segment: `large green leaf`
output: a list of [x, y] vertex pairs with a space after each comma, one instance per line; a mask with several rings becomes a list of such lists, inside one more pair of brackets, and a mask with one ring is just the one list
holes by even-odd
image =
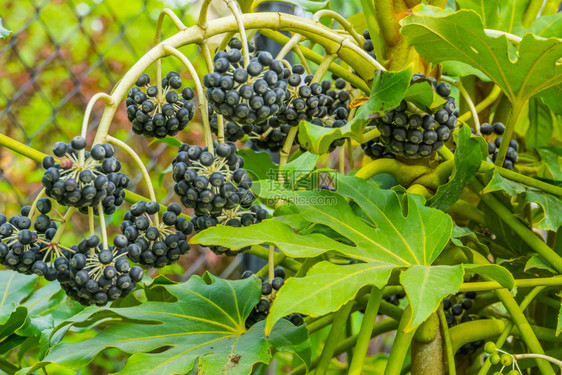
[[[271, 359], [271, 345], [269, 339], [264, 336], [263, 323], [246, 330], [244, 322], [261, 297], [261, 288], [256, 278], [234, 281], [229, 281], [207, 274], [202, 278], [195, 276], [185, 283], [159, 286], [177, 298], [177, 302], [146, 302], [138, 306], [123, 308], [90, 308], [68, 320], [56, 329], [62, 329], [70, 325], [77, 327], [90, 327], [102, 323], [109, 326], [93, 337], [72, 343], [59, 343], [50, 350], [44, 360], [29, 369], [28, 373], [49, 363], [58, 363], [76, 370], [84, 367], [102, 350], [113, 347], [132, 354], [122, 371], [128, 374], [183, 374], [190, 371], [198, 360], [198, 372], [209, 374], [249, 374], [254, 364], [261, 362], [268, 363]], [[308, 336], [305, 327], [296, 327], [287, 321], [282, 321], [272, 332], [271, 342], [283, 344], [283, 351], [294, 347], [296, 352], [307, 364], [310, 358], [310, 349], [307, 344]]]
[[6, 314], [9, 314], [11, 310], [14, 310], [16, 305], [30, 295], [37, 283], [39, 277], [25, 275], [9, 270], [0, 271], [0, 324], [2, 324], [7, 317]]
[[321, 316], [330, 312], [354, 298], [360, 288], [366, 285], [373, 285], [382, 288], [387, 282], [394, 265], [376, 263], [364, 263], [340, 266], [325, 261], [319, 263], [311, 268], [305, 277], [299, 278], [289, 278], [278, 294], [270, 311], [266, 326], [266, 332], [281, 318], [293, 312], [297, 312], [312, 316]]
[[434, 196], [429, 200], [428, 204], [432, 207], [443, 210], [446, 210], [454, 204], [460, 197], [463, 189], [475, 176], [479, 168], [482, 161], [482, 148], [480, 142], [485, 142], [482, 137], [473, 137], [469, 128], [465, 125], [458, 133], [455, 133], [455, 140], [457, 145], [454, 156], [454, 168], [450, 180], [446, 184], [439, 186]]
[[523, 16], [526, 9], [531, 0], [515, 0], [511, 1], [497, 0], [489, 0], [485, 1], [477, 0], [458, 0], [457, 2], [462, 9], [469, 9], [473, 10], [480, 15], [484, 28], [500, 30], [519, 35], [523, 34], [524, 29], [522, 25]]
[[479, 265], [477, 264], [462, 264], [465, 271], [473, 272], [477, 274], [488, 278], [498, 282], [502, 286], [510, 290], [515, 286], [515, 281], [512, 274], [504, 267], [496, 264]]
[[529, 29], [529, 31], [537, 35], [538, 36], [546, 38], [551, 37], [555, 37], [560, 38], [562, 35], [562, 13], [559, 12], [553, 15], [542, 16], [536, 19]]
[[[292, 191], [295, 205], [304, 219], [322, 228], [330, 228], [329, 234], [325, 231], [306, 234], [294, 232], [288, 225], [275, 220], [266, 220], [250, 227], [240, 228], [231, 228], [220, 226], [202, 231], [191, 239], [193, 243], [212, 245], [226, 244], [234, 249], [257, 244], [273, 244], [288, 256], [299, 258], [314, 257], [329, 251], [334, 251], [351, 258], [364, 262], [356, 265], [340, 266], [324, 263], [312, 268], [306, 276], [297, 280], [289, 279], [273, 304], [267, 323], [267, 330], [281, 317], [293, 311], [299, 311], [309, 315], [318, 316], [337, 309], [344, 303], [352, 299], [363, 285], [384, 286], [391, 269], [419, 265], [430, 266], [441, 252], [449, 239], [452, 231], [452, 219], [441, 211], [425, 206], [417, 195], [401, 197], [396, 191], [379, 189], [376, 184], [351, 176], [335, 175], [336, 192], [324, 190], [318, 191]], [[320, 293], [316, 293], [309, 285], [306, 297], [302, 292], [302, 286], [309, 282], [320, 287]], [[357, 215], [356, 210], [362, 211], [361, 216]], [[423, 320], [423, 313], [418, 317]]]
[[562, 181], [562, 148], [542, 148], [537, 150], [548, 172], [552, 179]]
[[297, 158], [291, 161], [282, 167], [281, 170], [285, 186], [289, 186], [293, 187], [301, 178], [310, 174], [315, 168], [319, 158], [319, 155], [308, 152], [305, 152]]
[[508, 42], [505, 36], [491, 37], [485, 33], [481, 18], [473, 11], [463, 10], [450, 14], [446, 12], [439, 12], [439, 9], [425, 6], [418, 6], [412, 15], [402, 20], [402, 35], [429, 61], [435, 63], [452, 60], [468, 64], [486, 74], [503, 90], [512, 103], [523, 104], [531, 97], [551, 87], [559, 86], [562, 82], [562, 65], [558, 64], [562, 51], [562, 40], [553, 38], [547, 39], [539, 38], [530, 33], [525, 34], [520, 44], [516, 61], [510, 60]]
[[412, 307], [412, 315], [405, 330], [409, 331], [423, 322], [430, 314], [436, 310], [444, 297], [457, 292], [463, 280], [463, 269], [461, 265], [455, 266], [429, 266], [415, 265], [402, 272], [400, 277], [400, 281], [403, 286]]
[[510, 196], [515, 196], [521, 194], [525, 194], [525, 198], [528, 202], [532, 202], [538, 204], [542, 210], [536, 217], [537, 221], [532, 223], [539, 229], [556, 231], [562, 224], [562, 200], [558, 197], [545, 193], [538, 189], [530, 188], [523, 184], [512, 181], [501, 176], [496, 170], [491, 180], [482, 192], [487, 193], [503, 190]]
[[352, 120], [344, 126], [340, 128], [327, 128], [319, 126], [303, 121], [299, 126], [299, 131], [298, 135], [300, 144], [309, 151], [318, 154], [322, 154], [327, 152], [330, 145], [334, 140], [345, 137], [350, 137], [360, 142], [365, 128], [372, 119], [379, 116], [386, 111], [398, 106], [406, 94], [409, 86], [412, 75], [412, 66], [398, 72], [376, 71], [371, 92], [368, 101], [361, 106]]

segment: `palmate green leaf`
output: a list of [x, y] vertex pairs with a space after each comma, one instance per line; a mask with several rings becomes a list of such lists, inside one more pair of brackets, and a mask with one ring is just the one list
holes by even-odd
[[562, 224], [562, 200], [558, 197], [545, 193], [540, 190], [528, 187], [522, 184], [507, 179], [501, 176], [495, 171], [491, 180], [482, 192], [487, 193], [504, 190], [508, 195], [513, 196], [524, 193], [526, 201], [537, 203], [542, 209], [542, 213], [537, 217], [537, 222], [533, 223], [537, 229], [556, 231]]
[[427, 109], [433, 109], [438, 107], [445, 103], [446, 101], [434, 91], [429, 81], [424, 81], [422, 82], [418, 82], [409, 86], [406, 92], [404, 99], [408, 102], [415, 104], [418, 108]]
[[430, 314], [436, 310], [444, 297], [457, 292], [463, 280], [463, 269], [461, 265], [455, 266], [430, 266], [414, 265], [401, 273], [400, 277], [400, 281], [403, 286], [412, 307], [412, 316], [405, 331], [409, 331], [421, 324]]
[[285, 186], [293, 186], [297, 183], [299, 179], [305, 176], [310, 174], [315, 168], [319, 158], [319, 155], [308, 152], [305, 152], [297, 158], [291, 161], [282, 167], [281, 170]]
[[236, 153], [244, 159], [244, 168], [253, 181], [277, 178], [277, 165], [272, 160], [271, 155], [267, 152], [257, 152], [249, 148], [242, 148]]
[[414, 9], [414, 14], [401, 20], [402, 34], [428, 61], [435, 63], [453, 60], [468, 64], [486, 74], [501, 88], [513, 104], [522, 105], [531, 97], [551, 87], [556, 87], [562, 85], [562, 65], [557, 63], [562, 55], [562, 40], [553, 38], [547, 39], [539, 38], [530, 33], [525, 34], [518, 48], [519, 56], [515, 62], [511, 62], [508, 51], [508, 41], [504, 36], [491, 37], [486, 34], [480, 17], [473, 11], [463, 10], [450, 14], [446, 12], [437, 12], [439, 9], [420, 5]]
[[457, 2], [462, 9], [468, 9], [473, 10], [480, 15], [484, 28], [501, 30], [518, 35], [523, 35], [524, 31], [522, 24], [523, 16], [531, 0], [516, 0], [512, 1], [496, 0], [489, 0], [485, 1], [477, 0], [458, 0]]
[[[274, 220], [267, 220], [247, 228], [231, 228], [219, 226], [202, 231], [191, 239], [193, 243], [212, 245], [227, 244], [231, 249], [260, 244], [273, 244], [290, 257], [314, 257], [330, 250], [364, 262], [354, 266], [338, 266], [322, 262], [305, 277], [294, 281], [288, 280], [273, 304], [267, 322], [266, 330], [270, 329], [280, 317], [294, 311], [299, 311], [314, 316], [337, 310], [343, 303], [352, 299], [362, 285], [384, 285], [392, 268], [405, 268], [415, 265], [431, 265], [444, 248], [452, 233], [452, 219], [441, 211], [424, 206], [424, 202], [415, 195], [405, 197], [405, 206], [396, 191], [379, 189], [375, 184], [355, 177], [335, 175], [336, 192], [324, 190], [318, 191], [300, 191], [292, 192], [295, 205], [305, 220], [321, 227], [330, 228], [335, 234], [326, 235], [320, 233], [300, 234], [295, 232], [287, 225]], [[306, 296], [302, 296], [301, 282], [309, 282], [317, 286], [321, 282], [328, 286], [318, 295], [309, 288]], [[357, 209], [363, 210], [363, 215], [357, 216], [347, 197]], [[424, 319], [424, 309], [418, 319]], [[302, 303], [302, 297], [311, 303]], [[322, 299], [322, 294], [331, 297]], [[343, 243], [335, 239], [342, 238]]]
[[439, 186], [434, 196], [428, 202], [429, 206], [442, 210], [446, 210], [454, 204], [459, 199], [463, 189], [475, 176], [482, 162], [482, 143], [486, 144], [482, 137], [473, 137], [469, 127], [465, 125], [455, 135], [455, 141], [457, 145], [454, 156], [454, 168], [450, 180], [446, 184]]
[[538, 36], [546, 38], [551, 37], [555, 37], [560, 38], [562, 35], [562, 13], [559, 12], [553, 15], [542, 16], [536, 19], [531, 26], [528, 31], [533, 33]]
[[548, 176], [555, 180], [562, 181], [562, 148], [542, 148], [537, 150], [543, 163], [548, 171]]
[[[198, 360], [198, 372], [209, 374], [249, 374], [254, 364], [260, 362], [269, 363], [271, 356], [271, 343], [264, 335], [263, 323], [246, 330], [244, 322], [260, 298], [261, 290], [257, 278], [235, 281], [229, 281], [207, 274], [202, 278], [195, 276], [185, 283], [160, 286], [177, 298], [177, 302], [146, 302], [138, 306], [123, 308], [90, 308], [68, 320], [56, 329], [61, 330], [68, 326], [87, 327], [103, 323], [109, 326], [92, 337], [78, 342], [57, 344], [48, 353], [43, 361], [28, 369], [29, 373], [50, 363], [56, 363], [75, 369], [83, 368], [102, 350], [112, 347], [132, 354], [122, 371], [128, 374], [183, 374], [190, 371]], [[311, 356], [305, 327], [294, 327], [290, 322], [282, 322], [273, 330], [271, 342], [283, 344], [283, 350], [289, 350], [294, 346], [296, 352], [307, 364]]]
[[411, 66], [401, 71], [396, 72], [376, 71], [369, 100], [359, 108], [355, 117], [343, 127], [339, 128], [327, 128], [302, 121], [299, 126], [299, 143], [310, 152], [318, 154], [323, 154], [327, 152], [330, 145], [334, 140], [345, 137], [349, 137], [354, 139], [360, 141], [365, 128], [373, 118], [378, 117], [386, 111], [398, 106], [406, 94], [408, 89], [413, 72]]
[[312, 267], [305, 277], [288, 279], [278, 294], [270, 311], [266, 325], [266, 332], [268, 332], [278, 320], [292, 312], [297, 312], [312, 316], [321, 316], [335, 310], [334, 306], [338, 307], [343, 305], [355, 297], [358, 291], [365, 285], [374, 285], [380, 288], [386, 285], [392, 270], [395, 266], [391, 264], [369, 263], [362, 263], [342, 266], [323, 261]]
[[482, 276], [486, 277], [498, 282], [502, 286], [510, 290], [513, 289], [515, 285], [515, 281], [512, 274], [506, 268], [496, 264], [479, 265], [477, 264], [463, 264], [463, 270], [475, 273]]

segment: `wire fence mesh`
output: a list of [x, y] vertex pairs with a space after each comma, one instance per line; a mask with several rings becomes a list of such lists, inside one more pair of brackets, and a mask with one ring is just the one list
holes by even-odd
[[[0, 17], [5, 28], [13, 32], [8, 38], [0, 41], [0, 132], [48, 154], [55, 141], [66, 141], [79, 134], [85, 108], [90, 98], [97, 92], [110, 92], [112, 88], [132, 65], [152, 47], [158, 16], [162, 8], [169, 7], [187, 24], [191, 24], [200, 6], [197, 1], [121, 0], [0, 0]], [[31, 198], [41, 190], [41, 168], [31, 161], [20, 158], [0, 147], [0, 211], [13, 215], [25, 204], [30, 204]], [[163, 143], [152, 144], [140, 137], [131, 134], [123, 103], [112, 122], [112, 134], [128, 143], [139, 153], [153, 179], [159, 199], [163, 204], [173, 199], [172, 180], [163, 174], [173, 158], [174, 149]], [[206, 250], [197, 248], [184, 257], [179, 265], [163, 271], [183, 280], [196, 273], [200, 274], [206, 269], [225, 278], [237, 273], [238, 259], [233, 263]], [[131, 190], [147, 195], [140, 170], [126, 159], [122, 167], [131, 179]], [[180, 137], [184, 143], [201, 143], [201, 128], [194, 123]], [[102, 102], [94, 107], [89, 124], [89, 141], [93, 139], [94, 131], [103, 112]], [[202, 61], [195, 48], [186, 47], [182, 50], [197, 66], [202, 67], [197, 61]], [[114, 215], [108, 225], [118, 229], [123, 213]], [[174, 31], [173, 24], [165, 21], [162, 35], [171, 35]], [[163, 70], [180, 70], [180, 65], [165, 60]], [[75, 232], [77, 239], [81, 236], [79, 219]]]

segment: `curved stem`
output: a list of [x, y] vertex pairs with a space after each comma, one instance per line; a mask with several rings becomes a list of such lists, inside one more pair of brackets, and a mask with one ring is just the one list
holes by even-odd
[[314, 20], [319, 21], [323, 17], [327, 17], [332, 19], [336, 21], [354, 38], [358, 45], [362, 46], [363, 40], [361, 36], [357, 33], [350, 22], [338, 13], [327, 9], [323, 9], [316, 12], [313, 17]]
[[242, 44], [242, 51], [244, 59], [244, 69], [248, 66], [250, 59], [248, 44], [245, 28], [242, 18], [242, 14], [238, 4], [235, 0], [223, 0], [231, 11], [235, 19], [238, 26]]
[[512, 139], [515, 129], [516, 124], [524, 104], [517, 102], [514, 103], [512, 103], [512, 109], [509, 115], [508, 120], [506, 124], [506, 129], [504, 135], [503, 135], [501, 144], [497, 154], [495, 164], [498, 166], [503, 166], [504, 161], [509, 147], [510, 140]]
[[38, 163], [42, 163], [43, 160], [47, 155], [41, 152], [23, 144], [3, 134], [0, 134], [0, 145], [5, 147], [17, 153], [27, 157], [37, 162]]
[[486, 29], [484, 30], [487, 35], [491, 37], [498, 37], [503, 35], [504, 36], [510, 41], [516, 45], [520, 44], [522, 40], [519, 36], [506, 32], [498, 30], [490, 29]]
[[291, 148], [292, 148], [295, 137], [298, 131], [298, 126], [293, 126], [295, 127], [292, 127], [287, 135], [285, 142], [282, 149], [280, 153], [279, 172], [279, 176], [281, 179], [281, 167], [282, 167], [287, 164], [287, 163], [290, 153]]
[[459, 199], [451, 206], [446, 210], [448, 213], [462, 216], [475, 221], [481, 225], [485, 226], [485, 217], [483, 212], [473, 205], [461, 199]]
[[302, 65], [304, 66], [307, 73], [307, 74], [311, 74], [312, 71], [309, 64], [300, 48], [296, 47], [291, 50], [297, 55]]
[[366, 355], [371, 337], [371, 333], [376, 320], [381, 300], [383, 294], [381, 289], [374, 286], [373, 285], [363, 318], [360, 330], [358, 335], [357, 342], [349, 368], [348, 375], [360, 375], [363, 367], [363, 363]]
[[[130, 155], [134, 160], [139, 168], [140, 168], [146, 183], [149, 192], [150, 200], [157, 202], [155, 193], [154, 188], [151, 181], [150, 176], [144, 164], [136, 152], [128, 145], [124, 142], [109, 135], [105, 138], [108, 142], [120, 147]], [[156, 224], [158, 225], [158, 220], [156, 220]]]
[[51, 241], [50, 240], [51, 244], [56, 245], [58, 244], [64, 232], [64, 231], [76, 209], [75, 207], [69, 207], [62, 220], [61, 224], [57, 230], [55, 235]]
[[449, 375], [456, 375], [455, 356], [452, 345], [451, 338], [449, 332], [448, 326], [445, 315], [441, 306], [437, 310], [437, 311], [445, 345]]
[[513, 354], [512, 356], [517, 360], [529, 358], [541, 359], [546, 360], [560, 367], [561, 372], [562, 370], [562, 361], [554, 358], [550, 356], [542, 354], [526, 353], [524, 354]]
[[107, 226], [106, 228], [105, 218], [105, 214], [104, 212], [102, 203], [100, 202], [98, 206], [98, 215], [99, 217], [102, 236], [102, 239], [103, 249], [109, 249], [108, 243]]
[[560, 0], [547, 0], [545, 4], [541, 13], [541, 17], [543, 16], [556, 14], [559, 8], [560, 4]]
[[528, 5], [523, 15], [522, 24], [523, 28], [525, 29], [529, 28], [538, 15], [543, 3], [543, 0], [532, 0]]
[[351, 311], [353, 304], [353, 299], [340, 308], [336, 314], [335, 319], [324, 347], [321, 354], [317, 369], [315, 373], [317, 375], [324, 375], [326, 374], [330, 363], [334, 355], [337, 345], [340, 341], [341, 336], [344, 331], [345, 325]]
[[199, 48], [200, 47], [204, 57], [208, 72], [212, 72], [214, 68], [213, 60], [211, 54], [210, 49], [206, 40], [203, 41], [203, 42], [199, 44]]
[[228, 45], [228, 44], [232, 38], [236, 35], [236, 32], [228, 32], [223, 38], [217, 49], [219, 51], [225, 50]]
[[93, 207], [88, 207], [88, 211], [89, 227], [89, 231], [90, 235], [94, 235], [95, 233], [95, 217]]
[[86, 139], [87, 132], [87, 128], [92, 109], [95, 104], [97, 100], [102, 99], [109, 105], [113, 105], [114, 101], [113, 97], [105, 93], [97, 93], [91, 98], [87, 105], [84, 116], [82, 125], [81, 134], [82, 138]]
[[35, 198], [32, 204], [29, 212], [28, 217], [31, 221], [31, 226], [32, 228], [35, 221], [35, 219], [34, 215], [35, 213], [37, 204], [40, 198], [44, 197], [46, 189], [44, 187]]
[[298, 44], [305, 38], [301, 35], [299, 34], [295, 34], [287, 41], [289, 42], [285, 43], [279, 53], [277, 54], [276, 59], [280, 60], [285, 58], [285, 57], [288, 53], [290, 51], [298, 46]]
[[410, 304], [404, 312], [400, 320], [396, 335], [385, 370], [384, 375], [391, 375], [400, 374], [412, 340], [416, 330], [412, 330], [408, 332], [404, 331], [411, 317], [412, 312]]
[[[519, 306], [522, 312], [524, 311], [532, 301], [545, 287], [543, 286], [538, 286], [533, 289], [524, 299]], [[514, 326], [514, 321], [509, 321], [499, 337], [496, 341], [495, 344], [497, 348], [501, 348], [504, 344], [511, 332]], [[488, 359], [484, 363], [477, 375], [483, 375], [487, 374], [492, 365], [488, 356]]]
[[501, 220], [520, 236], [522, 240], [528, 244], [532, 249], [544, 258], [560, 273], [562, 273], [562, 258], [553, 250], [540, 239], [516, 217], [499, 201], [491, 194], [480, 194], [484, 187], [479, 181], [475, 179], [470, 184], [471, 189], [476, 193], [479, 194], [482, 202], [498, 215]]
[[273, 245], [269, 245], [268, 270], [269, 280], [270, 284], [271, 283], [274, 277], [275, 261], [275, 249]]
[[382, 173], [387, 173], [391, 175], [396, 179], [398, 183], [404, 186], [408, 186], [415, 180], [422, 176], [432, 172], [433, 170], [427, 166], [423, 165], [406, 165], [395, 159], [381, 158], [383, 159], [376, 159], [362, 167], [354, 176], [367, 180], [376, 175]]
[[[493, 88], [487, 97], [476, 105], [476, 112], [480, 112], [486, 108], [494, 103], [499, 97], [503, 93], [500, 87], [495, 84]], [[459, 117], [458, 118], [459, 121], [466, 122], [472, 115], [472, 110], [469, 110]]]
[[367, 142], [381, 135], [379, 130], [377, 128], [373, 128], [367, 132], [362, 134], [361, 138], [359, 142], [360, 143], [362, 144]]
[[472, 114], [473, 119], [474, 123], [474, 129], [476, 133], [480, 134], [480, 123], [477, 110], [469, 94], [460, 81], [459, 81], [457, 85], [457, 87], [459, 90], [461, 94], [467, 103]]
[[171, 9], [165, 8], [160, 12], [157, 23], [155, 39], [154, 40], [155, 44], [160, 43], [161, 39], [161, 34], [163, 23], [164, 17], [167, 16], [169, 17], [179, 31], [185, 30], [187, 27], [183, 23]]
[[212, 136], [209, 120], [208, 105], [200, 79], [193, 65], [185, 55], [175, 48], [165, 44], [164, 43], [163, 48], [165, 52], [179, 59], [186, 67], [189, 71], [195, 83], [196, 88], [199, 100], [199, 108], [201, 113], [206, 146], [211, 153], [214, 153], [213, 147]]

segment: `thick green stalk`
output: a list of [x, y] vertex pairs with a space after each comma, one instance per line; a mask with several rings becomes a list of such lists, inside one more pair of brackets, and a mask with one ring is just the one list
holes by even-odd
[[[531, 352], [544, 355], [544, 351], [538, 339], [522, 311], [509, 291], [505, 289], [498, 289], [496, 292], [500, 300], [505, 307], [511, 318], [520, 331], [523, 339]], [[542, 374], [551, 375], [556, 375], [548, 361], [542, 360], [537, 360], [537, 364]]]
[[400, 37], [400, 31], [399, 33], [400, 26], [396, 17], [394, 9], [394, 1], [384, 0], [374, 0], [378, 25], [380, 26], [382, 34], [387, 45], [391, 46], [395, 46]]
[[[545, 287], [541, 286], [542, 287], [535, 287], [525, 298], [519, 306], [520, 310], [524, 311], [530, 303]], [[511, 332], [514, 326], [514, 322], [510, 321], [504, 329], [499, 338], [497, 339], [495, 344], [497, 348], [501, 348], [504, 344]], [[482, 366], [477, 375], [486, 375], [491, 367], [492, 365], [488, 357]]]
[[505, 132], [502, 137], [502, 141], [496, 157], [495, 165], [502, 167], [508, 150], [510, 140], [512, 139], [515, 129], [516, 124], [524, 104], [525, 103], [515, 102], [512, 105], [511, 111], [509, 115], [508, 120], [506, 124], [506, 128]]
[[560, 0], [547, 0], [545, 4], [541, 13], [541, 16], [550, 15], [556, 14], [558, 10], [560, 4]]
[[408, 332], [404, 331], [411, 317], [412, 311], [410, 306], [408, 306], [401, 318], [400, 321], [397, 332], [388, 360], [384, 375], [395, 375], [401, 372], [404, 362], [410, 347], [411, 342], [416, 331], [412, 330]]
[[[265, 247], [261, 246], [252, 246], [249, 250], [245, 251], [248, 253], [259, 257], [266, 260], [269, 258], [269, 249]], [[297, 272], [301, 265], [298, 261], [288, 258], [284, 258], [280, 263], [280, 265], [292, 271], [293, 272]]]
[[379, 309], [382, 296], [382, 290], [373, 286], [369, 298], [363, 318], [357, 341], [357, 343], [349, 369], [348, 374], [351, 375], [360, 375], [362, 370], [364, 360], [367, 353], [369, 343], [371, 338], [371, 334]]
[[443, 338], [445, 345], [449, 375], [456, 375], [455, 357], [455, 353], [453, 352], [452, 343], [445, 315], [441, 306], [440, 306], [437, 311], [441, 328]]
[[[393, 319], [386, 319], [379, 323], [375, 324], [371, 333], [371, 337], [375, 337], [384, 333], [397, 329], [398, 325], [397, 321]], [[358, 336], [359, 335], [355, 335], [342, 341], [337, 347], [333, 355], [339, 355], [343, 353], [354, 346], [355, 346]], [[289, 375], [304, 375], [307, 370], [305, 364], [292, 371]], [[320, 358], [318, 357], [312, 361], [308, 370], [310, 371], [314, 369], [318, 366]]]
[[17, 153], [27, 157], [39, 163], [42, 163], [42, 161], [47, 155], [43, 153], [25, 145], [3, 134], [0, 134], [0, 146], [3, 146], [16, 152]]
[[295, 277], [304, 277], [310, 268], [317, 263], [321, 261], [323, 257], [319, 256], [312, 258], [306, 258], [298, 270], [295, 275]]
[[543, 0], [531, 0], [531, 1], [528, 6], [523, 15], [522, 24], [524, 28], [529, 28], [536, 18], [542, 6], [543, 2]]
[[347, 319], [348, 319], [353, 305], [353, 299], [340, 308], [340, 309], [336, 314], [335, 319], [324, 347], [317, 367], [316, 375], [324, 375], [328, 372], [329, 365], [333, 357], [338, 344], [344, 331]]
[[[492, 194], [481, 194], [480, 196], [483, 203], [498, 215], [500, 219], [523, 239], [529, 246], [546, 260], [560, 273], [562, 273], [562, 258], [554, 251], [549, 247], [518, 219], [499, 201]], [[483, 185], [476, 180], [473, 180], [470, 185], [474, 192], [478, 194], [484, 189]]]

